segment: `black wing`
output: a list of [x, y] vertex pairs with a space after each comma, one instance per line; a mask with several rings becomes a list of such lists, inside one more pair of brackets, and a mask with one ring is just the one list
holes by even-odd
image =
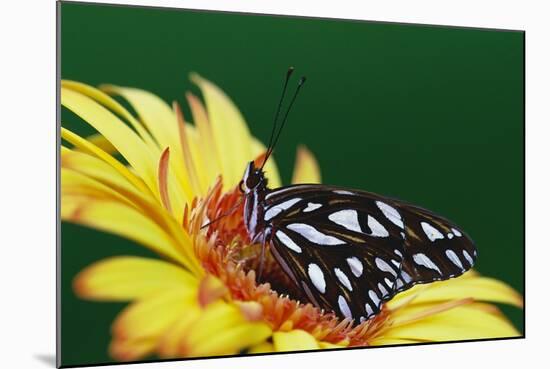
[[424, 283], [451, 278], [463, 273], [473, 265], [476, 255], [475, 248], [470, 238], [454, 224], [423, 209], [372, 193], [318, 185], [294, 185], [270, 191], [265, 197], [264, 220], [270, 235], [272, 253], [283, 269], [311, 302], [322, 308], [335, 311], [338, 315], [351, 318], [358, 321], [376, 315], [380, 310], [382, 302], [417, 283]]

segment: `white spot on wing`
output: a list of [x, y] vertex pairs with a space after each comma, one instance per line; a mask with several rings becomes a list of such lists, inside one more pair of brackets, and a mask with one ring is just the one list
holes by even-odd
[[365, 309], [367, 313], [367, 317], [368, 315], [369, 317], [373, 315], [374, 313], [374, 312], [371, 306], [369, 305], [371, 304], [366, 303], [365, 305]]
[[427, 268], [435, 270], [440, 274], [442, 274], [440, 270], [436, 264], [434, 264], [432, 260], [424, 254], [422, 253], [418, 253], [413, 255], [413, 259], [415, 263], [419, 265], [424, 266]]
[[288, 248], [298, 253], [302, 253], [302, 249], [289, 237], [283, 232], [279, 230], [276, 233], [277, 238]]
[[271, 207], [271, 208], [267, 209], [267, 210], [264, 215], [264, 220], [267, 221], [271, 220], [273, 218], [285, 210], [286, 210], [298, 202], [301, 201], [301, 198], [294, 198], [288, 200], [284, 202]]
[[380, 299], [374, 290], [369, 290], [368, 294], [370, 298], [376, 307], [378, 307], [380, 302]]
[[403, 269], [401, 272], [401, 277], [405, 283], [408, 283], [412, 281], [412, 279], [410, 275], [406, 272]]
[[337, 194], [346, 195], [354, 195], [354, 193], [349, 191], [343, 190], [334, 190], [333, 192]]
[[319, 208], [322, 207], [322, 204], [309, 202], [308, 203], [307, 207], [302, 211], [305, 212], [310, 212]]
[[338, 268], [334, 268], [334, 271], [337, 277], [341, 284], [345, 287], [350, 291], [352, 291], [352, 286], [349, 279], [345, 273], [341, 270]]
[[384, 281], [388, 287], [388, 288], [393, 289], [393, 287], [394, 283], [387, 278], [384, 278]]
[[326, 285], [324, 275], [321, 269], [317, 264], [312, 263], [308, 265], [308, 274], [313, 284], [319, 292], [324, 293], [325, 293]]
[[403, 229], [404, 229], [404, 224], [402, 220], [401, 216], [397, 210], [393, 207], [385, 203], [380, 201], [376, 201], [376, 204], [382, 212], [386, 218], [399, 227]]
[[471, 267], [473, 264], [473, 260], [472, 258], [466, 250], [463, 250], [463, 255], [466, 259], [470, 265]]
[[447, 249], [446, 251], [446, 255], [453, 264], [454, 264], [461, 269], [465, 269], [464, 268], [460, 260], [454, 251], [450, 249]]
[[371, 235], [377, 237], [388, 237], [389, 235], [388, 231], [373, 217], [369, 215], [368, 216], [367, 223], [372, 232]]
[[401, 279], [397, 279], [396, 282], [396, 288], [399, 289], [404, 286], [404, 282]]
[[380, 292], [382, 296], [383, 297], [387, 296], [389, 294], [385, 287], [381, 284], [383, 283], [378, 283], [378, 285], [377, 285]]
[[454, 237], [454, 234], [452, 233], [448, 233], [447, 236], [450, 240], [451, 239]]
[[397, 273], [396, 272], [387, 262], [382, 259], [378, 257], [375, 258], [375, 263], [378, 268], [382, 271], [388, 272], [392, 274], [395, 277], [397, 277]]
[[294, 191], [298, 189], [301, 189], [311, 187], [308, 185], [294, 185], [296, 186], [291, 186], [285, 187], [269, 192], [265, 197], [266, 200], [270, 198], [286, 192], [291, 190]]
[[346, 259], [349, 266], [352, 272], [356, 277], [360, 277], [362, 275], [363, 271], [363, 265], [360, 260], [356, 257], [351, 257]]
[[347, 209], [345, 210], [341, 210], [331, 214], [328, 217], [331, 221], [348, 229], [357, 232], [362, 232], [358, 219], [358, 213], [354, 210]]
[[352, 319], [352, 316], [351, 311], [345, 298], [341, 295], [339, 295], [338, 300], [338, 304], [341, 312], [344, 316], [344, 317]]
[[424, 232], [429, 239], [429, 240], [433, 242], [437, 239], [443, 239], [444, 235], [438, 230], [427, 222], [421, 222], [421, 225]]
[[455, 235], [458, 237], [461, 237], [462, 235], [462, 233], [456, 229], [455, 228], [451, 228], [451, 230], [454, 234]]
[[402, 253], [397, 249], [394, 249], [394, 253], [401, 257], [403, 257]]
[[302, 223], [294, 223], [287, 225], [287, 228], [299, 234], [310, 241], [317, 244], [322, 245], [338, 245], [345, 244], [345, 242], [335, 237], [322, 233], [312, 226]]

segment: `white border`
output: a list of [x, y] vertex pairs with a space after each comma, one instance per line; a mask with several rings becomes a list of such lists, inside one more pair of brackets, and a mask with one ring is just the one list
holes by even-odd
[[[147, 1], [132, 0], [118, 3], [249, 12], [434, 24], [527, 30], [527, 239], [527, 340], [521, 340], [348, 351], [313, 354], [301, 354], [116, 366], [119, 368], [218, 368], [222, 367], [257, 368], [281, 368], [289, 365], [316, 368], [388, 366], [414, 368], [519, 367], [545, 356], [547, 319], [548, 262], [550, 258], [547, 226], [550, 184], [548, 178], [548, 146], [550, 118], [548, 29], [545, 2], [448, 0], [444, 1], [354, 1], [346, 0], [319, 2], [294, 0], [260, 1], [255, 0], [223, 1]], [[0, 90], [2, 94], [0, 115], [2, 168], [0, 213], [2, 217], [1, 265], [2, 297], [1, 309], [2, 367], [17, 368], [53, 367], [51, 356], [55, 353], [55, 120], [55, 6], [53, 1], [38, 0], [4, 3], [0, 12], [0, 32], [2, 39]], [[506, 211], [504, 198], [503, 207], [497, 211]]]

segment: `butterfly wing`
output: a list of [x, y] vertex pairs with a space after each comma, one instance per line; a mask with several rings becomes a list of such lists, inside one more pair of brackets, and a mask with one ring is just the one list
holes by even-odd
[[268, 231], [272, 253], [285, 272], [313, 303], [322, 308], [335, 311], [338, 315], [358, 320], [376, 315], [380, 310], [382, 301], [391, 299], [398, 291], [402, 291], [417, 283], [426, 283], [450, 278], [461, 274], [472, 266], [476, 253], [472, 241], [452, 223], [421, 208], [364, 191], [354, 191], [320, 185], [295, 185], [281, 188], [270, 192], [265, 196], [264, 215], [265, 226]]
[[455, 224], [425, 209], [399, 201], [393, 201], [394, 208], [402, 215], [405, 228], [405, 236], [404, 254], [401, 275], [397, 282], [397, 291], [403, 291], [417, 284], [425, 283], [452, 278], [461, 275], [473, 266], [477, 257], [477, 250], [471, 238]]

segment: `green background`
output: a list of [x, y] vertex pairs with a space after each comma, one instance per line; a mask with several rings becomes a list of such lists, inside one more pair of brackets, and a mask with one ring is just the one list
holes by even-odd
[[[455, 221], [476, 241], [479, 251], [477, 268], [481, 273], [506, 281], [523, 294], [524, 258], [524, 197], [523, 64], [524, 32], [301, 18], [61, 3], [61, 77], [95, 85], [107, 83], [138, 87], [153, 92], [169, 102], [175, 99], [185, 105], [183, 95], [186, 90], [200, 93], [187, 77], [194, 70], [224, 89], [242, 111], [254, 135], [267, 142], [285, 71], [290, 64], [308, 78], [277, 149], [277, 161], [285, 184], [290, 180], [297, 145], [304, 142], [313, 152], [321, 165], [324, 183], [363, 189], [403, 199], [430, 209]], [[74, 225], [63, 223], [62, 230], [62, 360], [64, 365], [106, 362], [113, 360], [107, 355], [110, 323], [125, 304], [86, 302], [75, 297], [70, 284], [76, 273], [94, 261], [116, 254], [148, 255], [144, 249], [127, 240]], [[93, 132], [69, 112], [62, 111], [63, 124], [82, 134]], [[507, 308], [506, 312], [518, 328], [523, 332], [523, 311]]]

